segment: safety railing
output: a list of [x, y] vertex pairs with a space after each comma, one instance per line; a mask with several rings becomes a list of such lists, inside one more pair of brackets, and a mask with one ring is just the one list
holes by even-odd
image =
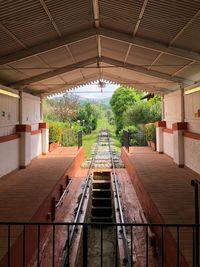
[[130, 141], [130, 136], [128, 131], [124, 131], [123, 134], [123, 143], [124, 147], [128, 150], [126, 151], [129, 151]]
[[82, 131], [78, 131], [78, 150], [81, 146], [82, 148]]
[[[58, 265], [60, 257], [58, 257], [59, 254], [57, 250], [60, 248], [60, 244], [67, 245], [67, 252], [66, 265], [67, 267], [71, 266], [71, 256], [75, 256], [70, 254], [73, 243], [70, 244], [71, 231], [75, 227], [77, 232], [83, 233], [81, 239], [82, 244], [79, 246], [82, 250], [81, 255], [81, 266], [89, 266], [90, 261], [90, 257], [88, 257], [88, 251], [93, 249], [88, 241], [88, 237], [91, 229], [95, 227], [100, 231], [99, 240], [94, 240], [97, 244], [99, 241], [99, 250], [97, 254], [99, 257], [99, 261], [98, 266], [103, 266], [104, 258], [106, 248], [104, 232], [109, 227], [113, 227], [116, 234], [113, 236], [116, 246], [114, 250], [116, 259], [112, 266], [116, 267], [121, 266], [119, 260], [118, 241], [120, 240], [122, 232], [122, 227], [125, 227], [127, 234], [127, 238], [129, 241], [129, 250], [131, 262], [131, 266], [134, 266], [133, 258], [135, 257], [133, 254], [133, 248], [137, 241], [134, 234], [138, 227], [143, 228], [143, 248], [138, 248], [139, 252], [139, 258], [143, 260], [142, 266], [146, 267], [150, 266], [152, 251], [151, 242], [148, 232], [149, 227], [153, 230], [156, 236], [156, 246], [159, 248], [153, 251], [159, 255], [159, 266], [165, 267], [167, 260], [171, 262], [172, 266], [183, 267], [186, 260], [182, 251], [181, 250], [184, 240], [184, 235], [186, 235], [188, 246], [187, 256], [191, 264], [190, 266], [197, 267], [198, 260], [195, 253], [197, 243], [195, 232], [200, 226], [200, 225], [190, 224], [163, 224], [119, 223], [78, 223], [56, 222], [51, 223], [45, 222], [0, 222], [0, 233], [4, 236], [0, 236], [1, 244], [1, 249], [4, 245], [4, 252], [6, 250], [3, 264], [1, 257], [0, 266], [8, 267], [19, 266], [24, 267], [28, 265], [29, 256], [31, 251], [34, 251], [36, 267], [44, 266], [41, 264], [44, 255], [48, 255], [48, 267], [61, 266]], [[48, 230], [49, 235], [48, 244], [50, 241], [49, 251], [44, 252], [44, 238], [46, 238], [44, 232]], [[17, 239], [13, 242], [13, 232], [16, 236], [16, 229], [20, 230], [21, 232]], [[125, 267], [127, 263], [126, 259], [122, 259]], [[144, 255], [141, 255], [141, 251], [144, 251]], [[62, 230], [62, 234], [58, 233]], [[138, 260], [136, 252], [136, 260]], [[170, 241], [170, 234], [172, 238]], [[58, 238], [62, 236], [61, 240]], [[4, 244], [2, 242], [4, 239]], [[32, 250], [30, 248], [32, 245]]]

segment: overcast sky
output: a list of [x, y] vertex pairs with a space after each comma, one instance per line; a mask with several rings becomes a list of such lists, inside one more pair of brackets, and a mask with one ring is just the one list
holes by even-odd
[[101, 92], [101, 90], [98, 86], [96, 82], [94, 84], [86, 85], [74, 90], [69, 91], [69, 92], [75, 94], [73, 95], [78, 95], [85, 98], [92, 98], [92, 99], [96, 98], [100, 99], [104, 98], [111, 97], [113, 93], [120, 85], [112, 84], [106, 84], [105, 88], [103, 88], [103, 92]]

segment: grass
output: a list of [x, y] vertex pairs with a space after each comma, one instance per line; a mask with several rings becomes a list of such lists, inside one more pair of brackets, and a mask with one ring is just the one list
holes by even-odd
[[84, 135], [83, 138], [83, 146], [85, 153], [85, 157], [86, 159], [90, 158], [91, 154], [91, 151], [93, 146], [96, 141], [99, 131], [102, 130], [106, 129], [110, 130], [112, 140], [113, 140], [115, 147], [118, 152], [120, 152], [121, 148], [121, 144], [119, 140], [116, 138], [115, 133], [115, 127], [114, 125], [110, 125], [106, 119], [99, 119], [98, 122], [96, 130], [92, 132], [92, 133], [88, 135]]

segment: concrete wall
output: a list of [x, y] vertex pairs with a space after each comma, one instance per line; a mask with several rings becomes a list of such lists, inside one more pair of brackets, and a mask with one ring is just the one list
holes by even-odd
[[200, 117], [198, 117], [198, 111], [200, 108], [200, 92], [195, 92], [197, 93], [194, 93], [187, 95], [184, 96], [185, 106], [185, 121], [188, 122], [188, 131], [196, 133], [200, 133]]
[[[174, 159], [175, 153], [179, 149], [182, 156], [184, 165], [190, 168], [198, 173], [200, 173], [200, 119], [200, 114], [199, 116], [200, 108], [200, 92], [193, 93], [184, 95], [184, 102], [182, 100], [182, 94], [181, 90], [168, 94], [164, 96], [164, 119], [166, 122], [166, 128], [163, 133], [163, 152], [170, 156]], [[183, 142], [183, 146], [178, 148], [176, 143], [174, 142], [175, 138], [174, 133], [172, 129], [172, 123], [183, 122], [181, 121], [187, 122], [187, 129], [184, 129], [181, 133], [180, 139], [183, 133], [184, 137]], [[182, 107], [184, 103], [184, 108]]]
[[[23, 108], [22, 120], [22, 124], [28, 124], [32, 126], [32, 125], [36, 124], [37, 125], [40, 121], [40, 98], [26, 93], [23, 93], [23, 98], [22, 102]], [[32, 128], [32, 130], [36, 130], [39, 128], [35, 129], [34, 126]]]
[[18, 168], [20, 159], [19, 157], [20, 153], [20, 138], [18, 138], [13, 140], [1, 143], [0, 144], [0, 177]]
[[184, 145], [185, 161], [185, 165], [195, 171], [200, 174], [200, 140], [192, 139], [193, 138], [184, 137]]
[[31, 159], [32, 159], [42, 154], [42, 148], [41, 137], [41, 133], [36, 133], [38, 134], [32, 134], [31, 137]]
[[5, 95], [1, 95], [0, 93], [0, 136], [10, 135], [11, 134], [15, 133], [15, 125], [19, 123], [19, 108], [18, 110], [19, 104], [19, 100], [18, 98], [10, 97]]
[[[20, 139], [20, 134], [16, 134], [16, 125], [23, 124], [31, 126], [31, 136], [29, 144], [30, 148], [30, 158], [32, 159], [36, 157], [42, 153], [42, 143], [41, 130], [39, 130], [40, 115], [40, 108], [41, 104], [40, 102], [40, 98], [26, 93], [21, 94], [21, 99], [1, 94], [0, 95], [0, 177], [20, 167], [21, 165], [20, 157], [23, 153], [24, 147], [26, 143], [23, 144], [23, 138]], [[18, 91], [14, 90], [10, 90], [15, 93], [18, 94]], [[20, 114], [20, 110], [22, 110], [22, 114]]]
[[172, 128], [172, 124], [176, 122], [180, 122], [181, 120], [181, 90], [178, 90], [178, 91], [168, 94], [164, 96], [164, 119], [166, 122], [166, 127], [168, 128]]
[[168, 155], [173, 158], [174, 153], [173, 140], [173, 134], [166, 132], [164, 132], [163, 135], [163, 145], [164, 153]]

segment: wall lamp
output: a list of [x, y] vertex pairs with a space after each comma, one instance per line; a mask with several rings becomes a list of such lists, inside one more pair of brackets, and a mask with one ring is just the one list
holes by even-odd
[[186, 95], [200, 91], [200, 86], [198, 86], [198, 87], [190, 89], [184, 92], [185, 96]]
[[1, 94], [12, 97], [16, 98], [20, 98], [21, 97], [17, 94], [3, 89], [0, 89], [0, 94]]

